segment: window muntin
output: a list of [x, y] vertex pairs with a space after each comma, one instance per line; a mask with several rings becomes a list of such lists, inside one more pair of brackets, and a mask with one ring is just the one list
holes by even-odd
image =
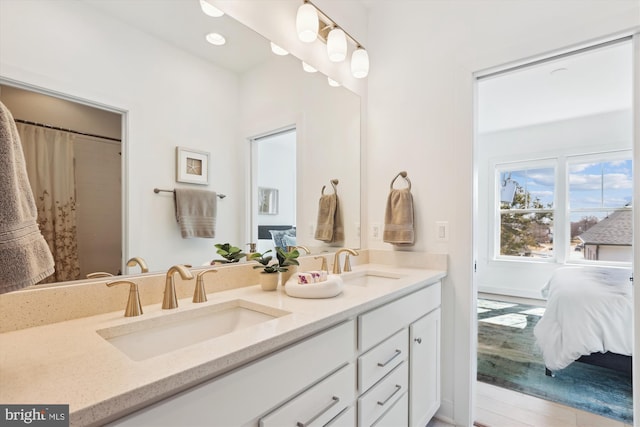
[[499, 171], [498, 193], [499, 225], [499, 256], [516, 257], [554, 258], [553, 239], [553, 232], [555, 193], [555, 167], [530, 167], [529, 168], [505, 169]]

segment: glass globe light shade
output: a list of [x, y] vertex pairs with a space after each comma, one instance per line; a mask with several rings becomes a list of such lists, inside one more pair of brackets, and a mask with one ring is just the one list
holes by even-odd
[[309, 73], [313, 73], [317, 72], [317, 69], [316, 69], [305, 62], [303, 60], [302, 65], [304, 71]]
[[284, 56], [288, 55], [289, 52], [282, 48], [276, 44], [272, 42], [271, 43], [271, 49], [273, 53], [280, 56]]
[[366, 50], [362, 48], [358, 48], [353, 52], [351, 60], [351, 67], [352, 75], [356, 78], [362, 78], [367, 77], [369, 70], [369, 59], [368, 54]]
[[335, 62], [339, 62], [343, 61], [346, 57], [347, 49], [347, 40], [344, 31], [339, 28], [334, 28], [329, 34], [327, 40], [327, 50], [330, 61]]
[[308, 3], [305, 3], [298, 8], [296, 19], [296, 27], [299, 39], [303, 42], [308, 43], [314, 42], [318, 38], [319, 22], [317, 12], [314, 6]]

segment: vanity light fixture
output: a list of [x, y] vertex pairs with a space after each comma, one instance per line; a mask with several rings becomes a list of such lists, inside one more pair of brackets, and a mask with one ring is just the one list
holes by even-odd
[[351, 59], [351, 69], [352, 75], [356, 78], [362, 78], [367, 77], [369, 70], [369, 61], [368, 54], [366, 50], [360, 47], [358, 47], [353, 53]]
[[334, 80], [329, 77], [327, 77], [328, 82], [329, 86], [334, 87], [338, 87], [342, 86], [338, 82]]
[[205, 37], [208, 42], [212, 44], [217, 46], [221, 46], [225, 44], [227, 42], [226, 41], [225, 37], [218, 33], [210, 33], [205, 36]]
[[304, 71], [309, 73], [313, 73], [317, 72], [317, 69], [316, 69], [305, 62], [303, 60], [302, 65]]
[[316, 8], [309, 3], [303, 3], [298, 9], [296, 17], [296, 27], [299, 39], [303, 42], [308, 43], [314, 42], [317, 39], [319, 30], [319, 23], [318, 14]]
[[328, 56], [330, 61], [335, 62], [339, 62], [343, 61], [346, 57], [347, 49], [347, 42], [346, 35], [342, 29], [336, 27], [330, 31], [327, 40], [327, 50]]
[[319, 38], [323, 42], [327, 44], [327, 51], [330, 62], [340, 62], [346, 59], [349, 48], [349, 44], [348, 40], [353, 44], [354, 50], [351, 59], [351, 69], [352, 75], [356, 78], [362, 78], [367, 77], [370, 65], [368, 53], [362, 45], [317, 7], [309, 0], [303, 0], [303, 4], [298, 9], [296, 17], [296, 27], [298, 34], [298, 38], [305, 43], [310, 43]]
[[271, 49], [273, 53], [280, 56], [284, 56], [288, 55], [289, 52], [284, 49], [276, 44], [272, 42], [271, 43]]
[[224, 15], [224, 12], [212, 5], [206, 0], [199, 0], [202, 11], [207, 15], [213, 17], [220, 17]]

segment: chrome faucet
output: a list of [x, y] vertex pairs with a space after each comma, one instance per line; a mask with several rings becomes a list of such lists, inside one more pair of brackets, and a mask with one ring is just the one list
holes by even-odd
[[207, 270], [200, 271], [197, 275], [196, 281], [196, 285], [194, 293], [192, 303], [199, 303], [206, 302], [207, 300], [204, 281], [204, 275], [211, 272], [215, 273], [218, 271], [214, 269], [205, 269]]
[[193, 275], [189, 269], [185, 265], [174, 265], [167, 271], [166, 275], [166, 279], [162, 309], [173, 309], [178, 307], [178, 304], [175, 289], [174, 273], [178, 272], [183, 280], [193, 279]]
[[142, 308], [139, 297], [138, 287], [136, 283], [130, 281], [123, 280], [119, 281], [109, 282], [105, 284], [109, 287], [122, 284], [130, 284], [130, 289], [129, 296], [125, 310], [124, 317], [131, 317], [138, 316], [143, 314]]
[[350, 255], [358, 256], [360, 254], [356, 250], [348, 248], [344, 248], [339, 250], [335, 253], [334, 259], [333, 270], [333, 274], [341, 274], [340, 263], [340, 255], [342, 252], [346, 252], [345, 260], [344, 265], [344, 271], [347, 272], [351, 271], [351, 266], [349, 256]]
[[129, 267], [134, 267], [136, 264], [140, 266], [141, 270], [141, 273], [146, 273], [149, 271], [148, 267], [146, 263], [142, 258], [138, 257], [134, 257], [128, 260], [126, 265]]

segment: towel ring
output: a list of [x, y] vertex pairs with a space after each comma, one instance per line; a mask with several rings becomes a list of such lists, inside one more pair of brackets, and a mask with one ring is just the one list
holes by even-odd
[[391, 182], [390, 187], [392, 190], [393, 188], [394, 182], [400, 177], [404, 178], [407, 182], [409, 191], [411, 188], [411, 182], [407, 176], [407, 172], [405, 171], [401, 171], [395, 176]]
[[[334, 190], [334, 193], [337, 194], [337, 186], [339, 182], [339, 180], [337, 179], [332, 179], [331, 182], [331, 184]], [[326, 187], [326, 185], [322, 186], [321, 195], [324, 195], [324, 191]]]

